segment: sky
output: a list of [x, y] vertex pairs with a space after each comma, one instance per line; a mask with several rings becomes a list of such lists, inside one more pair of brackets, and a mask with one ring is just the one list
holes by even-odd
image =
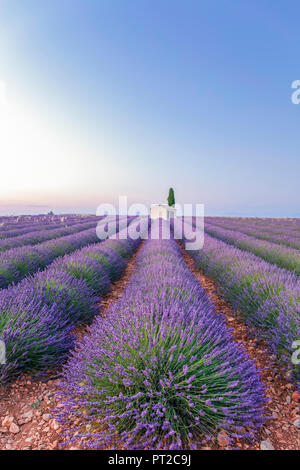
[[205, 204], [206, 215], [300, 217], [299, 177], [300, 173], [299, 139], [300, 133], [300, 106], [292, 103], [292, 82], [300, 79], [300, 54], [299, 1], [276, 0], [82, 0], [0, 0], [0, 153], [1, 163], [0, 214], [59, 212], [94, 212], [100, 203], [117, 203], [119, 196], [127, 195], [129, 204], [166, 202], [169, 187], [173, 186], [177, 203]]

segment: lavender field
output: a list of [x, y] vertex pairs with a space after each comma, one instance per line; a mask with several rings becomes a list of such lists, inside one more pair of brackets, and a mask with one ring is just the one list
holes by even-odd
[[[283, 424], [289, 431], [289, 445], [296, 449], [299, 421], [298, 408], [300, 369], [295, 357], [295, 345], [300, 338], [300, 219], [256, 219], [209, 217], [205, 219], [204, 246], [197, 250], [185, 250], [185, 243], [193, 238], [196, 227], [195, 220], [185, 219], [183, 235], [181, 231], [183, 219], [176, 218], [171, 223], [146, 217], [119, 217], [117, 226], [110, 225], [111, 218], [75, 215], [49, 216], [0, 217], [0, 338], [5, 354], [0, 357], [0, 411], [3, 415], [0, 442], [5, 443], [6, 435], [16, 429], [20, 437], [24, 432], [24, 409], [47, 385], [53, 398], [35, 408], [31, 403], [29, 409], [33, 429], [35, 420], [32, 413], [49, 416], [51, 423], [43, 442], [50, 449], [54, 439], [61, 448], [116, 449], [255, 449], [264, 447], [266, 429], [270, 433], [275, 445], [280, 448], [279, 431]], [[17, 387], [20, 417], [11, 416], [6, 401]], [[278, 411], [286, 398], [288, 392], [289, 419], [282, 413], [274, 425], [270, 418], [274, 405]], [[96, 236], [96, 224], [108, 227], [107, 239], [102, 241]], [[162, 229], [171, 232], [170, 239], [162, 239]], [[278, 389], [285, 390], [278, 405]], [[129, 237], [128, 226], [131, 234], [138, 232], [140, 237]], [[54, 385], [52, 376], [60, 378]], [[236, 337], [243, 328], [243, 337]], [[270, 375], [273, 390], [270, 394]]]

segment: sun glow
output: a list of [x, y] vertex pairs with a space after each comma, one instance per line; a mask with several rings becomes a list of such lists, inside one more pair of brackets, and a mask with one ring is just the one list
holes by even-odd
[[0, 192], [1, 196], [18, 193], [34, 189], [37, 190], [44, 190], [48, 187], [59, 187], [63, 182], [61, 176], [66, 170], [70, 171], [67, 155], [67, 150], [57, 135], [56, 135], [44, 126], [40, 120], [26, 109], [7, 100], [3, 100], [0, 109], [0, 149], [2, 177]]
[[[91, 149], [66, 132], [58, 126], [23, 103], [18, 100], [13, 100], [5, 90], [5, 84], [1, 81], [0, 90], [0, 147], [1, 169], [0, 201], [2, 205], [8, 203], [47, 203], [52, 198], [60, 199], [61, 203], [72, 198], [79, 199], [83, 190], [82, 185], [83, 177], [82, 166], [84, 157], [93, 153]], [[86, 164], [86, 175], [92, 183], [98, 173], [94, 171], [94, 175], [90, 175], [91, 170]], [[74, 195], [74, 187], [78, 189], [78, 193]]]

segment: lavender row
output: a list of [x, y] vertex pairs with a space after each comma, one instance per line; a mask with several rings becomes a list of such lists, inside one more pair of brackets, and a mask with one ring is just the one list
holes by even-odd
[[2, 230], [0, 233], [0, 243], [5, 240], [13, 242], [15, 240], [19, 237], [37, 233], [38, 232], [42, 232], [46, 233], [53, 230], [64, 229], [77, 225], [85, 225], [93, 223], [95, 224], [102, 219], [99, 217], [90, 217], [85, 219], [79, 218], [74, 220], [74, 218], [65, 220], [64, 222], [47, 224], [38, 224], [36, 223], [26, 227], [8, 230]]
[[97, 317], [65, 367], [60, 400], [65, 406], [59, 410], [57, 417], [64, 425], [69, 440], [85, 447], [127, 449], [185, 449], [198, 447], [203, 439], [208, 439], [219, 430], [225, 429], [231, 437], [245, 435], [251, 437], [263, 423], [264, 391], [254, 362], [249, 359], [244, 349], [234, 342], [222, 316], [216, 314], [215, 308], [185, 263], [180, 248], [174, 240], [147, 240], [136, 260], [136, 268], [121, 299], [114, 304], [105, 317]]
[[[227, 300], [242, 314], [245, 321], [249, 324], [256, 327], [264, 339], [266, 339], [272, 352], [285, 367], [292, 371], [295, 376], [299, 376], [299, 366], [294, 365], [291, 360], [293, 351], [292, 345], [295, 340], [299, 340], [300, 336], [300, 280], [296, 275], [266, 262], [253, 254], [229, 245], [222, 241], [212, 237], [206, 233], [203, 248], [199, 251], [190, 251], [196, 266], [218, 282]], [[181, 225], [180, 221], [175, 221], [175, 235], [180, 236]], [[185, 228], [185, 237], [187, 241], [192, 235], [192, 227], [190, 234], [186, 223]]]
[[292, 233], [293, 231], [295, 235], [299, 235], [300, 227], [300, 218], [287, 219], [289, 218], [258, 218], [218, 217], [206, 217], [206, 221], [216, 224], [232, 224], [244, 225], [255, 228], [259, 228], [263, 230], [275, 233], [283, 233], [287, 231]]
[[[0, 254], [0, 288], [6, 288], [11, 284], [20, 282], [25, 277], [45, 268], [57, 258], [66, 254], [71, 253], [89, 244], [96, 243], [99, 241], [96, 232], [96, 227], [74, 234], [44, 242], [37, 246], [29, 247], [26, 246], [18, 248], [14, 248], [6, 252]], [[120, 217], [119, 225], [119, 229], [126, 227], [127, 221], [125, 217]], [[106, 218], [98, 224], [104, 226], [108, 221]], [[112, 226], [110, 230], [112, 235], [116, 227]]]
[[300, 249], [300, 231], [288, 230], [287, 228], [277, 229], [272, 229], [267, 225], [262, 226], [257, 226], [252, 223], [243, 222], [239, 222], [234, 219], [230, 220], [217, 220], [220, 218], [207, 218], [206, 223], [221, 227], [225, 229], [236, 230], [250, 236], [256, 237], [256, 238], [269, 241], [275, 243], [284, 245], [289, 246], [293, 248]]
[[56, 228], [47, 231], [43, 230], [39, 230], [37, 226], [37, 230], [33, 232], [12, 238], [8, 238], [0, 239], [0, 252], [6, 251], [13, 248], [31, 245], [36, 245], [41, 243], [45, 241], [51, 240], [83, 231], [96, 226], [96, 221], [91, 221], [83, 223], [77, 224]]
[[259, 230], [263, 230], [267, 232], [280, 234], [286, 232], [296, 235], [299, 235], [300, 227], [300, 219], [292, 219], [292, 223], [287, 219], [246, 218], [222, 217], [206, 217], [207, 221], [216, 225], [227, 226], [232, 226], [247, 227]]
[[205, 231], [212, 236], [217, 238], [225, 242], [233, 245], [243, 250], [249, 251], [260, 257], [270, 263], [275, 264], [280, 267], [288, 270], [300, 276], [300, 252], [299, 250], [288, 247], [252, 237], [238, 231], [228, 230], [205, 222]]
[[[0, 338], [6, 345], [6, 364], [0, 366], [0, 384], [7, 383], [23, 372], [28, 371], [33, 372], [47, 369], [61, 363], [66, 357], [70, 349], [74, 347], [74, 336], [71, 332], [76, 324], [88, 321], [96, 314], [102, 295], [110, 291], [112, 282], [120, 278], [126, 267], [127, 261], [139, 244], [140, 240], [123, 239], [119, 240], [109, 239], [103, 242], [86, 247], [62, 258], [53, 263], [48, 269], [22, 281], [18, 286], [11, 287], [0, 292]], [[135, 225], [141, 222], [135, 221]]]
[[23, 227], [6, 230], [2, 230], [0, 233], [0, 240], [13, 238], [17, 237], [38, 231], [45, 231], [67, 227], [79, 222], [74, 222], [72, 223], [65, 223], [46, 225], [40, 224], [42, 225], [36, 225], [38, 224]]
[[0, 237], [7, 236], [7, 237], [20, 235], [36, 229], [36, 227], [40, 227], [46, 230], [61, 226], [66, 226], [71, 224], [80, 223], [84, 223], [90, 221], [95, 221], [99, 218], [94, 216], [78, 215], [60, 215], [58, 216], [26, 216], [26, 222], [23, 221], [22, 217], [20, 218], [8, 217], [9, 221], [0, 223]]

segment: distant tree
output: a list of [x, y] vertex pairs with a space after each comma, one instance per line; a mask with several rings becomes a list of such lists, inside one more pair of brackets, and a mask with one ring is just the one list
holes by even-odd
[[174, 192], [173, 188], [170, 188], [169, 190], [168, 201], [168, 205], [170, 206], [174, 206], [175, 204], [175, 199]]
[[47, 215], [51, 215], [50, 216], [54, 215], [54, 212], [53, 211], [49, 211]]

